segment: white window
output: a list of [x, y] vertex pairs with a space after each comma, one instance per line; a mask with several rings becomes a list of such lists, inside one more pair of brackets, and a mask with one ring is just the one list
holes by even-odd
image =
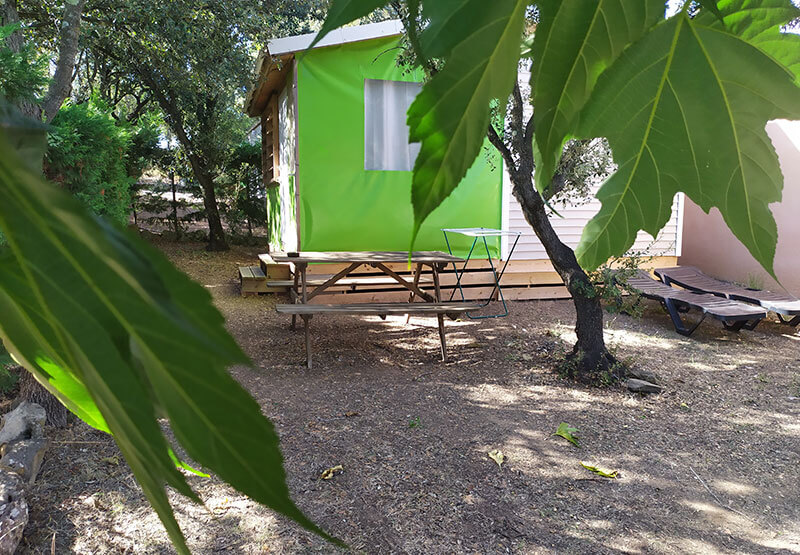
[[420, 143], [408, 143], [409, 129], [406, 123], [407, 110], [423, 86], [419, 83], [365, 79], [365, 170], [408, 171], [413, 170], [415, 160], [420, 149]]

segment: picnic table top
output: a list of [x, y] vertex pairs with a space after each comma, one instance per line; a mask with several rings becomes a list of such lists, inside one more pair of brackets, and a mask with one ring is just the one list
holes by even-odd
[[[276, 252], [269, 254], [275, 262], [282, 263], [386, 263], [405, 262], [409, 261], [409, 253], [405, 251], [375, 251], [353, 252], [345, 251], [315, 252], [297, 252], [297, 256], [290, 256], [285, 252]], [[413, 251], [410, 258], [411, 263], [442, 263], [463, 262], [463, 259], [440, 251]]]

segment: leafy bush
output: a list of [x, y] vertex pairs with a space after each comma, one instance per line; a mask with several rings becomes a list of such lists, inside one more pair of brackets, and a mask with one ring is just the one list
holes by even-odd
[[48, 58], [44, 56], [38, 56], [29, 44], [24, 45], [20, 52], [15, 52], [6, 46], [5, 39], [12, 34], [19, 28], [19, 24], [0, 26], [0, 95], [10, 102], [29, 101], [35, 101], [36, 97], [41, 94], [48, 80]]
[[48, 178], [66, 188], [94, 213], [122, 223], [127, 222], [131, 203], [130, 187], [135, 180], [128, 174], [128, 153], [132, 144], [132, 135], [136, 134], [125, 124], [120, 124], [98, 103], [91, 101], [87, 103], [68, 105], [61, 109], [53, 121], [53, 128], [48, 139], [48, 150], [45, 163], [45, 171]]
[[264, 226], [266, 222], [266, 198], [261, 171], [261, 144], [252, 144], [244, 141], [232, 149], [223, 166], [223, 174], [218, 181], [223, 208], [223, 216], [229, 227], [232, 235], [237, 236], [243, 236], [246, 229], [247, 236], [252, 236], [254, 227]]
[[4, 394], [10, 392], [16, 384], [19, 378], [19, 374], [11, 370], [11, 368], [17, 366], [3, 345], [1, 340], [0, 342], [0, 394]]

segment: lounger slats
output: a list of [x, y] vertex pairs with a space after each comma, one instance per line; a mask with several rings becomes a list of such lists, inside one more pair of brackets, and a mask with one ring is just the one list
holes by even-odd
[[[689, 337], [705, 318], [707, 314], [720, 320], [726, 329], [737, 331], [744, 329], [754, 329], [768, 313], [762, 308], [708, 294], [689, 291], [674, 288], [653, 279], [645, 271], [640, 271], [637, 275], [627, 280], [627, 284], [638, 290], [644, 297], [660, 301], [669, 314], [677, 333]], [[679, 314], [692, 308], [700, 310], [704, 315], [695, 325], [687, 326]]]
[[760, 305], [767, 310], [783, 315], [792, 316], [800, 315], [800, 300], [785, 294], [775, 293], [770, 291], [751, 289], [716, 279], [708, 276], [698, 269], [690, 266], [656, 269], [655, 274], [666, 284], [674, 283], [686, 289], [711, 294], [733, 300]]
[[644, 296], [658, 300], [671, 299], [689, 305], [694, 308], [700, 309], [721, 320], [735, 320], [761, 318], [766, 317], [766, 310], [736, 301], [710, 295], [677, 289], [656, 281], [642, 272], [638, 276], [628, 279], [628, 284], [641, 291]]

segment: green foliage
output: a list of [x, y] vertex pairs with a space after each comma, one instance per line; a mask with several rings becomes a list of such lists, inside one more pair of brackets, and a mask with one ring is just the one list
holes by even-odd
[[579, 430], [571, 426], [567, 423], [563, 422], [559, 424], [557, 431], [553, 435], [559, 436], [565, 439], [577, 447], [581, 447], [578, 442], [578, 437], [574, 435]]
[[714, 14], [701, 12], [695, 19], [696, 22], [715, 29], [735, 34], [772, 56], [792, 72], [796, 80], [800, 78], [800, 35], [793, 33], [780, 33], [784, 26], [794, 23], [794, 30], [798, 30], [797, 22], [800, 17], [800, 8], [785, 0], [717, 0], [717, 5], [720, 18]]
[[19, 379], [19, 374], [11, 369], [16, 366], [16, 364], [3, 345], [2, 341], [0, 341], [0, 394], [7, 394], [13, 390]]
[[636, 2], [621, 0], [600, 0], [593, 2], [563, 2], [556, 0], [539, 1], [540, 17], [532, 50], [533, 66], [531, 81], [535, 86], [535, 133], [536, 187], [542, 193], [548, 188], [556, 170], [563, 145], [573, 131], [582, 107], [586, 102], [599, 75], [628, 45], [636, 41], [664, 15], [664, 0], [647, 0]]
[[622, 253], [632, 245], [640, 228], [655, 236], [670, 218], [673, 195], [682, 190], [706, 211], [718, 206], [729, 228], [772, 276], [777, 228], [767, 205], [780, 200], [783, 180], [776, 154], [764, 128], [770, 119], [800, 119], [800, 92], [793, 74], [765, 52], [732, 33], [706, 27], [682, 13], [656, 27], [633, 48], [626, 51], [601, 77], [583, 111], [576, 132], [581, 137], [607, 136], [619, 168], [597, 193], [603, 207], [586, 227], [576, 254], [584, 267], [596, 268], [612, 255]]
[[123, 125], [129, 129], [129, 142], [125, 158], [126, 174], [133, 179], [138, 179], [147, 168], [153, 166], [161, 151], [159, 144], [163, 123], [163, 119], [158, 112], [150, 111], [137, 119], [135, 123], [124, 123]]
[[634, 252], [623, 258], [611, 258], [595, 270], [588, 273], [591, 284], [591, 291], [583, 292], [587, 298], [598, 298], [609, 313], [622, 313], [637, 317], [641, 316], [643, 308], [641, 304], [641, 292], [627, 283], [629, 279], [637, 275], [643, 264], [651, 259], [643, 254]]
[[11, 366], [14, 362], [10, 355], [3, 345], [2, 341], [0, 341], [0, 367], [4, 367]]
[[5, 39], [20, 28], [19, 24], [0, 26], [0, 96], [13, 103], [18, 103], [22, 101], [36, 101], [37, 97], [41, 95], [48, 80], [48, 57], [37, 55], [32, 46], [26, 43], [18, 52], [12, 51], [5, 43]]
[[[289, 498], [276, 433], [258, 405], [226, 371], [231, 364], [248, 364], [248, 360], [224, 328], [223, 318], [212, 305], [210, 294], [177, 270], [159, 253], [134, 236], [120, 231], [102, 220], [90, 217], [73, 197], [38, 178], [12, 155], [0, 157], [0, 227], [7, 235], [11, 248], [0, 262], [0, 337], [15, 357], [73, 412], [97, 429], [111, 432], [147, 497], [159, 515], [178, 551], [189, 552], [168, 501], [165, 484], [194, 500], [199, 500], [175, 465], [174, 456], [156, 418], [167, 417], [173, 432], [190, 457], [247, 495], [293, 519], [313, 531], [325, 535], [299, 511]], [[0, 150], [12, 151], [0, 134]]]
[[556, 203], [576, 206], [588, 202], [592, 196], [592, 188], [598, 185], [608, 177], [616, 168], [614, 164], [611, 151], [606, 141], [601, 138], [591, 140], [571, 140], [565, 145], [555, 174], [551, 180], [549, 186], [542, 194], [545, 199], [549, 201], [551, 205]]
[[[420, 41], [429, 50], [422, 52], [429, 58], [447, 55], [447, 64], [426, 83], [408, 111], [411, 142], [421, 142], [421, 148], [415, 164], [412, 186], [412, 201], [415, 217], [413, 240], [423, 221], [455, 188], [472, 165], [485, 141], [490, 119], [490, 103], [494, 100], [506, 100], [516, 79], [516, 64], [510, 65], [502, 61], [518, 58], [527, 1], [521, 0], [498, 0], [494, 2], [466, 2], [459, 6], [447, 6], [443, 3], [425, 4], [425, 16], [431, 18], [432, 23], [422, 34]], [[448, 24], [440, 27], [433, 22], [447, 18]]]
[[93, 212], [121, 223], [127, 222], [131, 202], [130, 187], [134, 179], [128, 176], [127, 154], [132, 144], [130, 130], [117, 124], [113, 117], [92, 102], [82, 104], [70, 104], [61, 109], [53, 121], [53, 128], [48, 138], [49, 147], [46, 158], [46, 176], [69, 191]]
[[253, 235], [253, 227], [260, 227], [266, 225], [266, 193], [262, 178], [261, 159], [261, 145], [242, 142], [233, 148], [223, 166], [224, 172], [218, 182], [224, 204], [223, 216], [234, 236], [242, 236], [246, 227], [248, 237]]
[[322, 27], [310, 45], [312, 47], [331, 31], [339, 27], [360, 19], [365, 18], [377, 9], [387, 5], [387, 0], [340, 0], [332, 2]]

